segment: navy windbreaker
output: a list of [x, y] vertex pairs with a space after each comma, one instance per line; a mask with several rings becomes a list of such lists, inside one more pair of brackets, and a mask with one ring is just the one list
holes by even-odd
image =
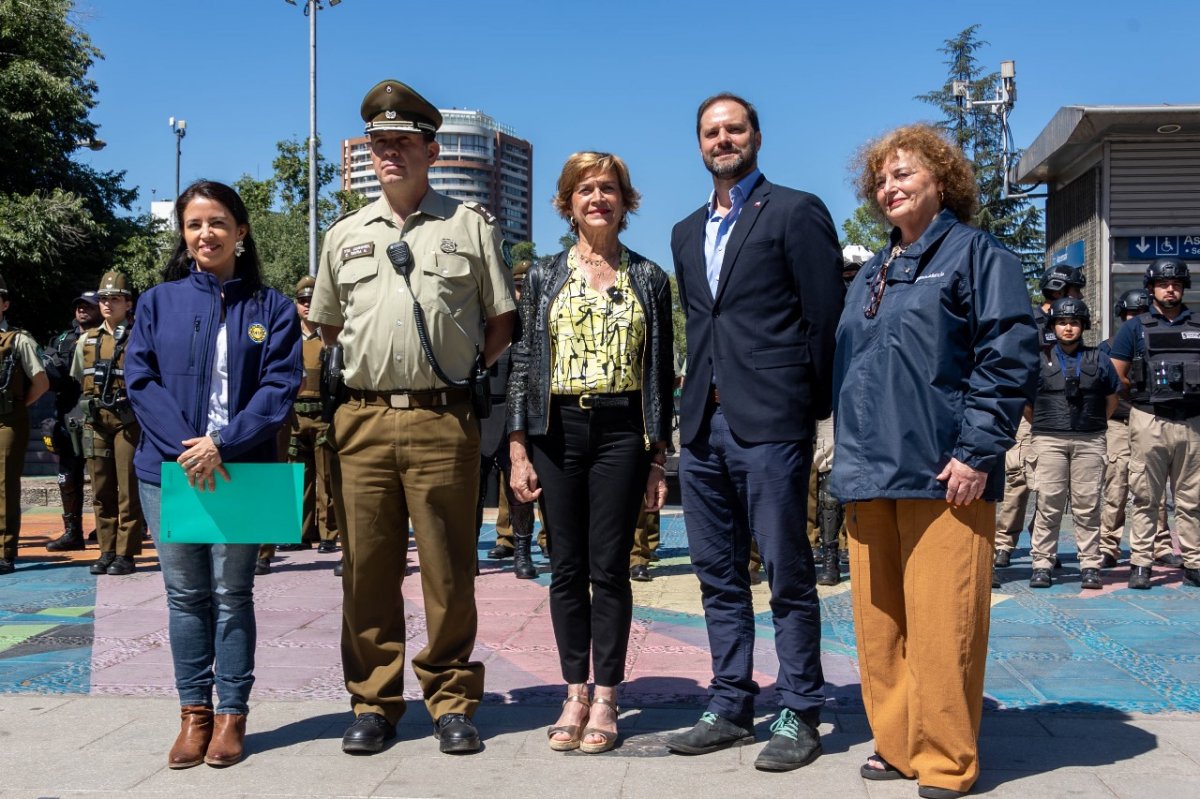
[[1019, 259], [988, 234], [960, 222], [945, 209], [930, 224], [923, 235], [891, 263], [883, 299], [874, 320], [865, 317], [870, 285], [900, 233], [893, 230], [891, 244], [863, 267], [851, 285], [837, 331], [834, 373], [836, 435], [830, 491], [842, 502], [876, 499], [945, 499], [946, 484], [935, 479], [952, 457], [990, 475], [982, 498], [994, 501], [1003, 498], [1003, 455], [1011, 447], [1023, 407], [1034, 399], [1038, 369], [1038, 335]]

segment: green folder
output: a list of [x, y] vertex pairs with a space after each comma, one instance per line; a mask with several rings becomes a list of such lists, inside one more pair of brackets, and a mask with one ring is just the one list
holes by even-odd
[[216, 491], [200, 491], [189, 485], [184, 469], [174, 461], [161, 463], [161, 519], [160, 541], [172, 543], [277, 544], [300, 543], [302, 532], [303, 464], [267, 463], [225, 463], [231, 479], [227, 482], [219, 473], [215, 475]]

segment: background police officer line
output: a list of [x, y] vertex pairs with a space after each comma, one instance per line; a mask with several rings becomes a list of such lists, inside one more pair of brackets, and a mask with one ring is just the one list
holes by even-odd
[[480, 469], [480, 435], [469, 384], [480, 355], [490, 366], [510, 343], [516, 307], [493, 216], [480, 206], [451, 199], [429, 188], [428, 171], [440, 152], [434, 135], [442, 120], [437, 108], [401, 81], [385, 80], [369, 90], [361, 106], [374, 169], [383, 190], [378, 200], [338, 220], [326, 233], [309, 319], [319, 324], [325, 344], [343, 346], [345, 400], [333, 417], [329, 436], [338, 454], [335, 502], [344, 531], [343, 671], [356, 719], [343, 735], [343, 752], [365, 754], [381, 751], [404, 711], [405, 615], [400, 583], [405, 573], [410, 518], [420, 561], [428, 643], [412, 659], [442, 752], [474, 752], [481, 744], [471, 718], [483, 695], [484, 664], [472, 659], [477, 623], [474, 590], [477, 561], [475, 515]]
[[1186, 584], [1200, 587], [1200, 323], [1183, 302], [1183, 292], [1192, 285], [1188, 265], [1177, 258], [1161, 258], [1149, 264], [1143, 283], [1152, 294], [1152, 309], [1126, 322], [1112, 343], [1111, 357], [1119, 375], [1129, 388], [1133, 406], [1130, 412], [1130, 485], [1133, 497], [1129, 588], [1148, 589], [1151, 584], [1154, 540], [1159, 506], [1164, 502], [1166, 478], [1170, 477], [1174, 491], [1176, 519]]
[[82, 522], [85, 459], [82, 453], [82, 419], [77, 412], [81, 386], [70, 374], [77, 342], [84, 331], [97, 325], [101, 318], [95, 291], [86, 291], [74, 300], [72, 325], [53, 339], [43, 355], [43, 363], [55, 401], [55, 416], [49, 421], [48, 449], [58, 457], [57, 481], [63, 508], [64, 534], [46, 545], [47, 550], [53, 552], [83, 550], [85, 546]]
[[[1106, 439], [1106, 460], [1100, 534], [1101, 569], [1112, 568], [1119, 564], [1121, 543], [1125, 533], [1127, 504], [1129, 499], [1129, 473], [1130, 451], [1129, 416], [1131, 405], [1126, 387], [1122, 386], [1117, 408], [1108, 420]], [[1158, 505], [1153, 564], [1177, 568], [1183, 565], [1182, 558], [1174, 552], [1171, 534], [1167, 521], [1167, 504], [1165, 499]], [[1151, 309], [1150, 294], [1144, 287], [1124, 292], [1114, 304], [1114, 316], [1121, 324]], [[1097, 348], [1106, 355], [1111, 354], [1111, 346], [1121, 325], [1117, 325], [1109, 339], [1100, 343]]]
[[70, 374], [80, 384], [84, 414], [83, 455], [87, 459], [93, 490], [93, 502], [100, 555], [88, 570], [93, 574], [121, 576], [133, 573], [136, 568], [134, 558], [141, 553], [145, 527], [133, 457], [142, 432], [127, 397], [124, 375], [124, 355], [131, 326], [132, 295], [122, 274], [110, 270], [102, 278], [97, 292], [103, 323], [86, 331], [78, 340]]
[[1069, 496], [1081, 569], [1081, 588], [1098, 589], [1103, 587], [1099, 574], [1101, 559], [1099, 544], [1101, 487], [1105, 470], [1105, 438], [1107, 417], [1116, 409], [1120, 382], [1107, 356], [1083, 344], [1083, 332], [1090, 328], [1090, 311], [1082, 299], [1064, 297], [1053, 301], [1047, 317], [1057, 343], [1042, 355], [1035, 404], [1024, 412], [1031, 423], [1032, 445], [1036, 460], [1035, 482], [1037, 489], [1036, 513], [1031, 530], [1032, 575], [1029, 584], [1032, 589], [1050, 587], [1062, 520]]
[[[994, 565], [998, 568], [1007, 567], [1025, 524], [1029, 497], [1034, 488], [1034, 476], [1036, 461], [1031, 444], [1031, 424], [1023, 418], [1018, 427], [1015, 444], [1005, 455], [1005, 493], [997, 513]], [[1081, 298], [1087, 280], [1082, 268], [1061, 264], [1047, 268], [1040, 280], [1040, 289], [1044, 299], [1042, 305], [1033, 309], [1034, 320], [1038, 324], [1043, 355], [1053, 347], [1056, 340], [1047, 315], [1053, 301], [1063, 297]], [[993, 586], [998, 587], [998, 580], [994, 575]]]
[[38, 345], [30, 335], [22, 330], [10, 327], [5, 316], [10, 305], [8, 289], [4, 280], [0, 277], [0, 576], [14, 572], [21, 518], [20, 480], [29, 439], [29, 408], [49, 387]]

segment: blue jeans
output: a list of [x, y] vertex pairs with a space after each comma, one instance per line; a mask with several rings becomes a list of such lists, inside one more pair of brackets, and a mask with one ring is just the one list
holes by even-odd
[[249, 544], [223, 545], [164, 543], [160, 542], [161, 487], [141, 482], [139, 488], [144, 515], [156, 547], [166, 588], [169, 617], [169, 635], [177, 691], [182, 705], [212, 705], [214, 682], [219, 698], [215, 713], [246, 714], [252, 685], [256, 639], [256, 623], [253, 602], [253, 585], [258, 546]]

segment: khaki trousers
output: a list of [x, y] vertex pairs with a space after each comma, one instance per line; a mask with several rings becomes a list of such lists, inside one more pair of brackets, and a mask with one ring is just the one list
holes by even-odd
[[1130, 414], [1130, 446], [1129, 479], [1133, 500], [1132, 522], [1130, 536], [1131, 564], [1135, 566], [1151, 566], [1155, 552], [1155, 535], [1159, 510], [1165, 504], [1165, 486], [1169, 477], [1174, 493], [1176, 516], [1176, 527], [1185, 568], [1200, 568], [1200, 415], [1181, 421], [1158, 417], [1134, 407]]
[[27, 408], [18, 401], [12, 412], [0, 418], [0, 558], [11, 561], [16, 560], [21, 522], [21, 496], [20, 483], [29, 436], [29, 418]]
[[1062, 520], [1069, 498], [1081, 568], [1100, 568], [1099, 537], [1101, 489], [1105, 467], [1105, 435], [1101, 432], [1076, 434], [1035, 433], [1031, 439], [1036, 459], [1036, 483], [1038, 487], [1035, 516], [1031, 530], [1031, 556], [1033, 568], [1052, 569], [1057, 553]]
[[96, 455], [88, 459], [94, 497], [93, 502], [98, 545], [101, 553], [110, 552], [123, 556], [133, 557], [141, 554], [145, 526], [133, 457], [141, 434], [140, 427], [136, 421], [123, 423], [120, 416], [105, 409], [97, 409], [97, 415], [87, 424], [87, 434], [92, 436], [92, 447]]
[[1016, 548], [1021, 533], [1025, 526], [1028, 502], [1035, 485], [1034, 479], [1036, 459], [1031, 443], [1032, 435], [1030, 423], [1022, 417], [1016, 435], [1016, 443], [1005, 455], [1005, 491], [996, 522], [995, 549], [1010, 551]]
[[342, 650], [344, 677], [355, 715], [375, 711], [395, 724], [404, 713], [403, 682], [406, 634], [404, 600], [400, 589], [407, 564], [410, 518], [419, 557], [428, 643], [411, 660], [433, 720], [447, 713], [473, 714], [483, 695], [484, 665], [471, 659], [477, 625], [474, 585], [477, 563], [475, 516], [480, 469], [479, 428], [467, 401], [432, 409], [395, 409], [351, 399], [337, 410], [330, 433], [338, 455], [333, 471], [338, 519], [345, 521]]
[[864, 704], [878, 754], [908, 777], [916, 777], [921, 785], [967, 791], [979, 777], [978, 741], [990, 619], [990, 595], [995, 503], [980, 501], [956, 508], [941, 500], [876, 500], [848, 504], [847, 509], [854, 622]]
[[[1106, 463], [1100, 534], [1100, 552], [1119, 559], [1121, 542], [1124, 536], [1126, 520], [1126, 506], [1129, 499], [1129, 485], [1130, 435], [1128, 419], [1109, 419], [1106, 435]], [[1173, 546], [1167, 520], [1166, 501], [1159, 506], [1154, 548], [1154, 558], [1173, 553]]]
[[630, 557], [630, 568], [640, 565], [645, 566], [649, 564], [651, 557], [658, 548], [660, 541], [660, 511], [648, 512], [643, 508], [639, 513], [637, 525], [634, 532], [633, 545]]
[[318, 416], [308, 416], [297, 413], [293, 415], [289, 447], [294, 444], [296, 452], [288, 457], [288, 462], [304, 464], [303, 517], [302, 542], [335, 541], [339, 532], [333, 502], [331, 482], [333, 460], [336, 456], [324, 440], [328, 425]]

